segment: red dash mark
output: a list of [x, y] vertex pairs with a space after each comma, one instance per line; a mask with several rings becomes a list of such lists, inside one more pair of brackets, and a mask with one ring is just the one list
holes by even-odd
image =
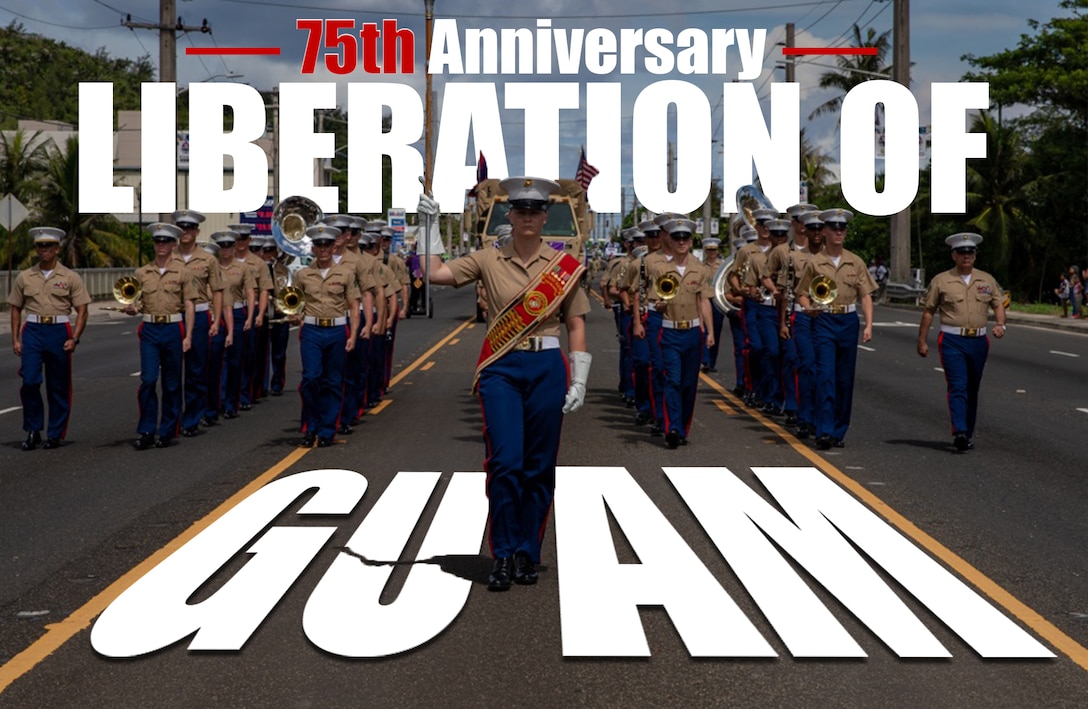
[[876, 56], [878, 52], [876, 47], [864, 47], [826, 48], [813, 48], [787, 47], [782, 50], [784, 55], [788, 56], [799, 55], [845, 55], [868, 56]]
[[256, 47], [210, 48], [187, 47], [185, 50], [185, 55], [279, 55], [282, 50], [278, 47]]

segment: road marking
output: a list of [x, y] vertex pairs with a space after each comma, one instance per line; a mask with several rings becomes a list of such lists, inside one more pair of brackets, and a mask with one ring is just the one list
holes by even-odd
[[[25, 649], [0, 666], [0, 693], [93, 622], [111, 603], [140, 578], [244, 500], [298, 462], [312, 448], [296, 448], [278, 463], [264, 472], [178, 536], [111, 584], [105, 589], [58, 623], [46, 625], [46, 633]], [[470, 324], [466, 321], [411, 364], [391, 379], [389, 387], [393, 386], [428, 360], [431, 355]], [[378, 407], [369, 413], [376, 414]]]
[[[1088, 408], [1078, 408], [1077, 411], [1085, 413], [1088, 413]], [[0, 412], [0, 413], [4, 413], [5, 412]]]
[[434, 365], [435, 367], [436, 362], [432, 360], [420, 368], [420, 371], [427, 371], [433, 367]]
[[136, 377], [141, 375], [141, 371], [137, 371], [132, 373], [128, 376], [132, 377]]
[[393, 401], [392, 399], [385, 399], [382, 401], [367, 412], [368, 415], [377, 415]]
[[455, 345], [460, 341], [459, 337], [454, 339], [450, 340], [448, 344], [451, 346]]
[[934, 371], [941, 372], [943, 373], [944, 371], [945, 370], [941, 367], [933, 367]]
[[[844, 473], [775, 422], [753, 410], [750, 415], [777, 434], [799, 454], [850, 492], [903, 533], [953, 570], [1004, 609], [1025, 624], [1057, 650], [1088, 672], [1088, 649], [1078, 643], [1037, 612], [1019, 600], [980, 571], [929, 535], [858, 482]], [[702, 372], [699, 377], [726, 400], [739, 405], [739, 400], [716, 381]]]
[[16, 407], [11, 407], [6, 409], [0, 410], [0, 415], [20, 410], [23, 407], [19, 406], [14, 406]]
[[718, 399], [714, 399], [713, 402], [721, 411], [727, 415], [736, 415], [739, 413], [735, 408], [729, 406], [725, 401]]
[[1065, 352], [1061, 351], [1051, 350], [1050, 353], [1052, 354], [1069, 357], [1074, 358], [1079, 358], [1079, 354]]
[[858, 345], [858, 349], [859, 349], [871, 352], [877, 351], [873, 348], [868, 347], [863, 345]]

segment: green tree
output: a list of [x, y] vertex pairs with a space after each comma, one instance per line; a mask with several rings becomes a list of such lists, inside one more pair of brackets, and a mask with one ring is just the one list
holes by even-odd
[[[841, 108], [843, 99], [847, 93], [857, 85], [875, 78], [872, 74], [879, 74], [891, 78], [893, 66], [884, 62], [891, 45], [889, 38], [891, 29], [879, 34], [872, 28], [867, 28], [864, 38], [858, 25], [854, 24], [852, 28], [852, 47], [861, 47], [876, 48], [877, 54], [868, 56], [858, 55], [837, 56], [838, 69], [825, 72], [820, 76], [819, 87], [826, 89], [836, 89], [842, 92], [816, 107], [809, 115], [809, 119], [828, 113], [837, 113]], [[883, 108], [878, 103], [876, 119], [878, 125], [883, 125]]]
[[821, 200], [827, 198], [830, 185], [835, 181], [835, 176], [831, 169], [831, 165], [834, 161], [831, 155], [821, 152], [818, 147], [812, 144], [802, 128], [800, 135], [800, 176], [808, 184], [808, 201], [818, 205], [822, 204]]
[[95, 268], [133, 265], [136, 261], [137, 245], [132, 239], [123, 237], [124, 230], [116, 218], [111, 215], [79, 213], [78, 138], [70, 137], [63, 148], [50, 153], [44, 183], [45, 189], [40, 211], [43, 223], [63, 229], [69, 234], [62, 247], [62, 259], [66, 265], [75, 268]]

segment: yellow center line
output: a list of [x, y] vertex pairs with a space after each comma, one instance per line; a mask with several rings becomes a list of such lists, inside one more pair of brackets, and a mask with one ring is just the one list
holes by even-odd
[[[130, 586], [156, 566], [245, 499], [295, 464], [312, 449], [308, 448], [296, 448], [276, 464], [260, 475], [178, 536], [122, 576], [71, 614], [57, 623], [47, 625], [45, 634], [0, 667], [0, 694], [17, 679], [31, 670], [75, 635], [84, 629]], [[430, 356], [470, 325], [472, 321], [466, 321], [390, 380], [390, 387], [397, 383], [428, 360]], [[369, 413], [373, 416], [393, 400], [387, 399]]]
[[[1083, 669], [1088, 671], [1088, 650], [972, 565], [939, 542], [892, 508], [860, 483], [848, 476], [775, 422], [751, 410], [750, 415], [779, 436], [799, 454], [841, 485], [906, 535], [954, 570], [961, 576], [1034, 631], [1041, 637]], [[739, 406], [743, 404], [734, 395], [704, 373], [700, 373], [701, 380], [727, 399]]]

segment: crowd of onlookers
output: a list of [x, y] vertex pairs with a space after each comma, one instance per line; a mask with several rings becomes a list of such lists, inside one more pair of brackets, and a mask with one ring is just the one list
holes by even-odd
[[1088, 279], [1088, 266], [1081, 270], [1075, 265], [1071, 265], [1065, 273], [1061, 274], [1059, 285], [1053, 290], [1062, 308], [1062, 317], [1068, 317], [1071, 308], [1073, 318], [1080, 318], [1082, 314], [1082, 308], [1085, 304], [1084, 284]]

